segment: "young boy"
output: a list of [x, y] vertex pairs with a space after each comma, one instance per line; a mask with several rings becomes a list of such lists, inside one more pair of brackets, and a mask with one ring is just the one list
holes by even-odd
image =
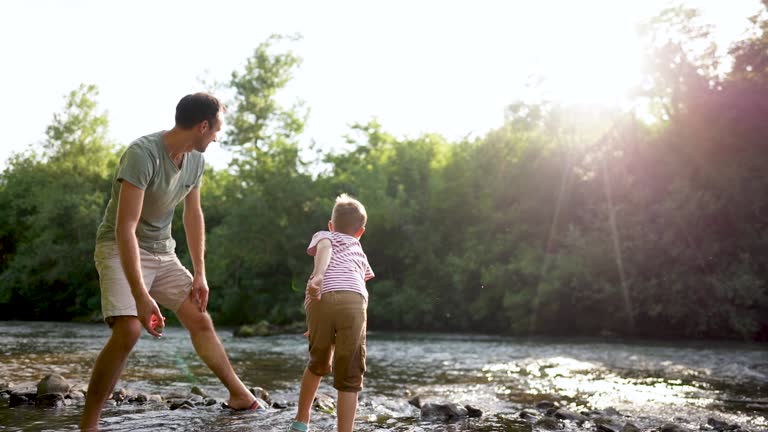
[[337, 390], [337, 426], [339, 432], [352, 432], [358, 401], [357, 397], [362, 388], [362, 381], [366, 366], [367, 293], [365, 282], [375, 276], [359, 241], [365, 230], [367, 215], [363, 204], [343, 193], [337, 198], [328, 227], [330, 231], [319, 231], [313, 237], [306, 253], [314, 257], [314, 270], [308, 282], [305, 303], [308, 331], [310, 360], [303, 374], [297, 416], [288, 431], [307, 432], [312, 404], [322, 377], [333, 370], [334, 386]]

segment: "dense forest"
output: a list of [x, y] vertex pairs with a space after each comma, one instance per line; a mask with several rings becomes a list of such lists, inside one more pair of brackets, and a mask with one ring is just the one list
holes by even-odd
[[[643, 28], [649, 66], [644, 87], [636, 89], [635, 110], [583, 108], [546, 101], [509, 103], [504, 122], [484, 136], [453, 142], [433, 133], [408, 139], [394, 136], [375, 120], [353, 126], [332, 152], [317, 152], [300, 145], [308, 111], [303, 105], [282, 106], [274, 99], [302, 63], [291, 50], [277, 50], [278, 35], [260, 44], [242, 69], [233, 72], [221, 91], [229, 96], [224, 144], [236, 155], [227, 169], [207, 169], [202, 190], [207, 232], [207, 268], [211, 294], [209, 310], [220, 325], [267, 321], [280, 324], [303, 320], [302, 293], [313, 262], [304, 251], [314, 231], [325, 228], [335, 196], [346, 192], [360, 199], [368, 208], [369, 222], [361, 240], [377, 276], [370, 284], [370, 329], [498, 333], [516, 335], [601, 335], [765, 339], [768, 332], [768, 175], [763, 171], [768, 165], [768, 1], [744, 39], [729, 48], [727, 59], [717, 55], [705, 28], [690, 25], [694, 10], [668, 9]], [[12, 155], [0, 177], [0, 311], [3, 319], [52, 320], [88, 320], [99, 312], [98, 276], [93, 264], [94, 234], [103, 214], [116, 161], [127, 144], [111, 141], [107, 116], [98, 104], [98, 88], [85, 84], [67, 94], [62, 111], [53, 115], [43, 144]], [[173, 225], [178, 254], [188, 262], [180, 210]]]

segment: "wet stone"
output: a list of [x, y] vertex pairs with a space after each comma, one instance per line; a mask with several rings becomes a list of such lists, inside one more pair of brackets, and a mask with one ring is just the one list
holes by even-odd
[[554, 417], [559, 419], [570, 420], [578, 422], [583, 422], [588, 420], [588, 418], [581, 414], [575, 413], [571, 411], [564, 408], [560, 408], [554, 413]]
[[9, 408], [11, 408], [22, 405], [34, 405], [37, 395], [37, 393], [33, 391], [15, 391], [10, 394]]
[[555, 405], [553, 402], [545, 400], [541, 400], [543, 401], [539, 401], [536, 405], [536, 408], [539, 409], [546, 410], [554, 407]]
[[37, 385], [37, 394], [43, 395], [56, 393], [65, 394], [69, 392], [72, 387], [70, 383], [63, 377], [57, 374], [49, 374], [42, 378]]
[[64, 395], [61, 393], [48, 393], [36, 397], [35, 401], [35, 405], [43, 407], [58, 407], [64, 405]]
[[413, 406], [417, 408], [421, 408], [422, 404], [420, 397], [420, 396], [417, 395], [408, 400], [408, 403]]
[[595, 429], [599, 432], [620, 432], [617, 430], [619, 429], [614, 426], [609, 424], [597, 424]]
[[255, 397], [263, 400], [269, 404], [271, 404], [271, 398], [269, 392], [268, 392], [264, 389], [260, 387], [254, 387], [250, 389], [250, 391]]
[[336, 405], [334, 400], [332, 397], [322, 393], [318, 393], [315, 398], [313, 403], [313, 407], [317, 410], [328, 413], [333, 413], [336, 409]]
[[85, 395], [83, 392], [79, 391], [70, 391], [70, 392], [67, 396], [68, 398], [78, 400], [85, 399]]
[[200, 404], [204, 403], [204, 397], [201, 396], [196, 394], [191, 394], [186, 400], [192, 403], [193, 404]]
[[142, 394], [140, 393], [130, 398], [129, 401], [131, 403], [145, 403], [148, 401], [148, 397], [146, 394]]
[[483, 411], [482, 410], [471, 405], [465, 405], [464, 408], [465, 408], [467, 412], [467, 416], [471, 418], [477, 418], [482, 417], [483, 413]]
[[134, 395], [128, 390], [124, 388], [119, 389], [119, 390], [114, 392], [112, 398], [115, 402], [120, 403], [129, 399]]
[[548, 430], [558, 430], [563, 428], [560, 422], [554, 418], [550, 417], [545, 417], [538, 419], [535, 423], [535, 427]]
[[668, 423], [663, 425], [659, 428], [660, 432], [689, 432], [688, 429], [673, 423]]
[[191, 394], [200, 396], [203, 398], [207, 398], [208, 396], [206, 392], [199, 387], [197, 386], [193, 386], [190, 392]]
[[279, 410], [286, 409], [287, 409], [288, 405], [286, 401], [273, 401], [271, 406], [275, 409], [281, 409]]

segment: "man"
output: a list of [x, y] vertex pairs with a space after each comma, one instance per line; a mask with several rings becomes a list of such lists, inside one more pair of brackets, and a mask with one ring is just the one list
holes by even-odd
[[[223, 107], [215, 97], [205, 93], [197, 93], [183, 97], [176, 107], [175, 125], [171, 130], [148, 135], [134, 141], [122, 156], [113, 180], [111, 197], [97, 233], [95, 261], [99, 275], [104, 319], [112, 330], [112, 335], [96, 360], [88, 389], [84, 412], [80, 425], [82, 430], [97, 430], [102, 408], [117, 382], [132, 349], [140, 337], [143, 327], [153, 336], [160, 337], [164, 322], [158, 303], [173, 311], [189, 332], [196, 352], [229, 391], [228, 407], [237, 410], [262, 408], [234, 371], [206, 310], [209, 291], [206, 279], [204, 256], [204, 220], [200, 200], [200, 187], [204, 166], [203, 153], [221, 129]], [[195, 276], [182, 266], [175, 254], [175, 242], [171, 235], [171, 223], [176, 205], [184, 199], [183, 221]]]

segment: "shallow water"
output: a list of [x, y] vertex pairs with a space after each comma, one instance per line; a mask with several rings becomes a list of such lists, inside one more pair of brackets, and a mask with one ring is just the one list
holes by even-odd
[[[697, 431], [711, 416], [753, 431], [768, 430], [768, 347], [736, 343], [693, 342], [689, 343], [538, 339], [473, 336], [371, 333], [369, 337], [368, 368], [356, 428], [360, 431], [479, 431], [532, 430], [518, 415], [522, 409], [532, 409], [537, 401], [548, 400], [561, 403], [576, 411], [613, 407], [625, 416], [620, 418], [646, 430], [671, 421]], [[93, 361], [109, 335], [107, 326], [63, 323], [0, 322], [0, 382], [35, 383], [48, 373], [59, 373], [73, 383], [87, 383]], [[195, 354], [185, 330], [168, 327], [162, 340], [144, 336], [139, 342], [118, 385], [135, 392], [164, 395], [174, 391], [186, 394], [194, 384], [202, 388], [211, 396], [225, 401], [226, 391]], [[139, 405], [108, 405], [103, 414], [102, 431], [152, 430], [157, 431], [283, 431], [295, 413], [295, 406], [262, 414], [228, 412], [216, 406], [189, 410], [169, 410], [164, 402]], [[219, 331], [237, 372], [248, 386], [261, 386], [269, 391], [273, 400], [296, 403], [299, 381], [306, 358], [306, 344], [301, 334], [247, 339], [234, 338], [230, 330]], [[26, 406], [9, 409], [7, 399], [0, 401], [0, 429], [11, 431], [44, 431], [75, 430], [83, 406], [77, 404], [53, 409]], [[468, 403], [483, 409], [484, 417], [451, 424], [421, 421], [418, 410], [406, 402], [412, 395], [420, 395], [423, 401]], [[313, 431], [335, 430], [335, 418], [327, 413], [313, 413]], [[320, 392], [335, 394], [328, 379], [321, 386]], [[579, 426], [566, 422], [566, 429], [594, 429], [594, 425]]]

